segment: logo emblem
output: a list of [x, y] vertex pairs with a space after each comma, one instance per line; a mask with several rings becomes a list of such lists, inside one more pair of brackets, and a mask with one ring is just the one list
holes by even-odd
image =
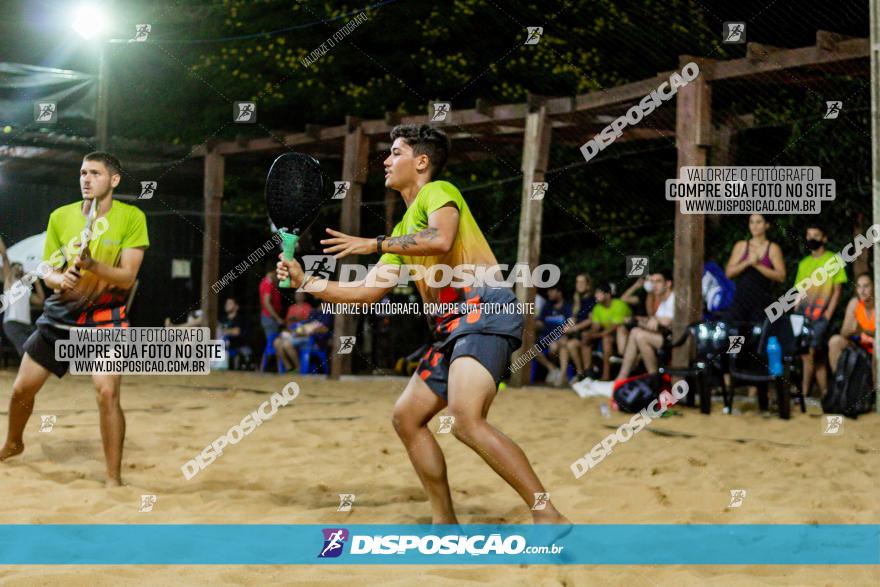
[[626, 256], [626, 274], [630, 277], [639, 277], [647, 275], [648, 265], [648, 257], [644, 256]]
[[322, 279], [329, 279], [335, 271], [337, 259], [331, 255], [303, 255], [303, 265], [305, 273]]
[[535, 500], [534, 504], [531, 508], [531, 510], [536, 511], [544, 510], [550, 499], [550, 494], [546, 492], [540, 493], [534, 493]]
[[745, 337], [743, 334], [738, 336], [729, 336], [729, 346], [727, 350], [727, 354], [738, 354], [741, 350], [744, 343]]
[[355, 494], [338, 494], [340, 499], [340, 503], [336, 511], [347, 512], [351, 511], [353, 504], [356, 499]]
[[349, 530], [342, 528], [326, 528], [322, 530], [324, 536], [323, 547], [318, 556], [320, 558], [335, 558], [340, 556], [343, 551], [344, 543], [349, 539]]
[[743, 489], [731, 489], [730, 492], [730, 502], [727, 508], [737, 508], [741, 507], [746, 497], [747, 491]]
[[451, 103], [447, 102], [437, 102], [433, 104], [433, 115], [431, 119], [432, 122], [442, 122], [446, 121], [449, 114], [451, 110]]
[[58, 122], [57, 111], [57, 102], [39, 102], [34, 104], [34, 117], [36, 122], [51, 124]]
[[531, 192], [529, 196], [529, 200], [543, 200], [549, 185], [547, 182], [533, 182]]
[[236, 101], [234, 105], [233, 119], [235, 123], [248, 124], [256, 123], [257, 119], [256, 106], [255, 102], [242, 102]]
[[39, 432], [51, 432], [57, 420], [56, 415], [41, 415], [41, 422]]
[[141, 181], [141, 192], [138, 199], [151, 199], [153, 196], [157, 188], [157, 182], [153, 181]]
[[839, 435], [843, 433], [844, 420], [842, 415], [825, 415], [825, 422], [823, 430], [823, 435]]
[[746, 26], [744, 22], [723, 22], [723, 43], [728, 44], [741, 44], [746, 42]]
[[339, 336], [340, 345], [337, 353], [341, 355], [342, 354], [351, 354], [355, 344], [356, 340], [356, 336]]
[[346, 181], [334, 181], [334, 187], [335, 189], [333, 194], [332, 199], [343, 199], [346, 197], [347, 193], [350, 188], [350, 182]]
[[147, 513], [152, 511], [154, 506], [157, 501], [156, 495], [152, 494], [141, 495], [141, 500], [140, 505], [138, 511], [142, 513]]
[[454, 416], [448, 415], [446, 416], [440, 416], [440, 425], [437, 431], [438, 434], [442, 434], [451, 432], [455, 420]]
[[842, 101], [826, 101], [826, 107], [827, 109], [823, 119], [837, 119], [842, 108]]
[[142, 42], [147, 40], [150, 32], [151, 32], [151, 24], [136, 24], [136, 33], [133, 41]]
[[538, 44], [543, 33], [543, 27], [527, 27], [527, 37], [524, 45], [534, 45]]

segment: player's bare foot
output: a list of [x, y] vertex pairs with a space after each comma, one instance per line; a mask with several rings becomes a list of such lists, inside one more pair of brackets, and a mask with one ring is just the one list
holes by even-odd
[[572, 525], [572, 522], [567, 518], [555, 510], [541, 510], [533, 511], [533, 524], [549, 524]]
[[0, 462], [17, 455], [22, 453], [24, 449], [24, 443], [11, 443], [7, 442], [0, 450]]
[[107, 479], [105, 482], [105, 488], [121, 487], [122, 483], [120, 479]]

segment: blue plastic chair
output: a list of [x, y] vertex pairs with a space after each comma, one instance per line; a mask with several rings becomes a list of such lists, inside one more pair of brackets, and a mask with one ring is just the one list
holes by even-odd
[[311, 373], [310, 366], [313, 355], [320, 360], [322, 373], [326, 374], [328, 372], [327, 365], [328, 358], [326, 352], [318, 346], [313, 335], [306, 344], [302, 345], [299, 350], [300, 362], [300, 373], [306, 375]]
[[283, 361], [278, 357], [273, 345], [274, 342], [278, 336], [278, 333], [272, 333], [267, 336], [267, 341], [261, 361], [261, 371], [266, 372], [266, 365], [269, 358], [274, 357], [276, 361], [277, 367], [279, 373], [284, 373], [286, 372]]

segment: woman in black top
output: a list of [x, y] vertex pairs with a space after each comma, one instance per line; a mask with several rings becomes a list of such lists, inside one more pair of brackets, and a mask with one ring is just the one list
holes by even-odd
[[750, 239], [738, 241], [735, 245], [726, 266], [726, 275], [731, 279], [736, 279], [736, 288], [733, 301], [724, 318], [733, 325], [745, 323], [759, 323], [763, 321], [765, 308], [774, 301], [773, 290], [774, 281], [780, 283], [785, 282], [786, 272], [783, 255], [779, 245], [770, 241], [766, 235], [771, 224], [760, 214], [752, 214], [749, 218]]

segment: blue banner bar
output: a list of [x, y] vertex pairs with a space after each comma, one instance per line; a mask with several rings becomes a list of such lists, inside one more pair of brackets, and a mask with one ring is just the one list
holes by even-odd
[[880, 525], [577, 525], [572, 527], [521, 525], [464, 525], [458, 526], [392, 525], [137, 525], [0, 525], [0, 564], [477, 564], [711, 564], [715, 565], [764, 564], [773, 565], [880, 564]]

